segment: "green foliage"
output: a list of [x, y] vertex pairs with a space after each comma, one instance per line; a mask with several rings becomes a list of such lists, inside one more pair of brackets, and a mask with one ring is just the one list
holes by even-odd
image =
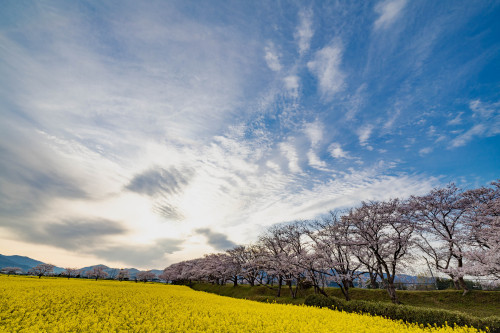
[[453, 289], [454, 287], [453, 281], [451, 279], [443, 278], [437, 278], [436, 281], [437, 289], [440, 290]]
[[299, 285], [300, 289], [305, 290], [310, 289], [314, 286], [313, 285], [312, 281], [305, 279], [303, 279], [299, 281]]
[[[411, 291], [397, 290], [398, 297], [403, 304], [418, 307], [456, 311], [472, 316], [482, 318], [490, 316], [498, 316], [498, 310], [500, 307], [500, 291], [484, 291], [472, 290], [466, 295], [462, 297], [462, 291], [450, 289], [451, 290]], [[228, 285], [221, 286], [202, 283], [197, 283], [189, 286], [194, 289], [231, 297], [248, 299], [251, 300], [275, 302], [280, 303], [302, 304], [307, 296], [315, 294], [313, 288], [305, 290], [299, 289], [297, 298], [292, 300], [287, 286], [282, 287], [281, 297], [277, 297], [276, 287], [275, 285], [272, 290], [270, 286], [259, 286], [251, 287], [248, 285], [239, 285], [235, 287]], [[372, 289], [350, 288], [351, 300], [387, 303], [392, 304], [389, 298], [386, 290], [378, 289]], [[327, 295], [343, 299], [343, 296], [339, 288], [325, 288]]]
[[[410, 305], [420, 307], [442, 309], [454, 311], [459, 311], [463, 313], [478, 317], [486, 317], [494, 315], [498, 315], [498, 310], [500, 307], [500, 292], [496, 291], [485, 291], [471, 290], [467, 295], [463, 296], [461, 290], [448, 289], [448, 290], [414, 291], [397, 291], [398, 299], [405, 305]], [[351, 300], [361, 300], [377, 302], [384, 302], [391, 303], [386, 290], [372, 290], [355, 288], [350, 290]], [[338, 288], [328, 288], [327, 295], [342, 298], [344, 297]]]
[[171, 284], [176, 285], [184, 285], [190, 287], [194, 284], [193, 283], [191, 280], [183, 279], [181, 280], [175, 280], [171, 282]]
[[485, 330], [489, 328], [491, 332], [500, 332], [500, 317], [493, 316], [484, 318], [478, 318], [457, 311], [453, 311], [405, 305], [397, 305], [389, 303], [381, 302], [358, 301], [354, 300], [349, 302], [336, 297], [326, 297], [322, 295], [309, 295], [305, 300], [304, 304], [309, 306], [326, 307], [348, 312], [363, 313], [380, 316], [396, 320], [400, 320], [427, 325], [434, 325], [441, 326], [446, 324], [451, 325], [455, 324], [461, 326], [471, 326]]

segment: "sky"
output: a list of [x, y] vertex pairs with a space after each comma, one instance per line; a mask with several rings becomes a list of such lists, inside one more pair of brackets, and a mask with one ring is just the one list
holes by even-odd
[[4, 1], [0, 13], [0, 254], [23, 255], [64, 267], [104, 264], [114, 267], [163, 268], [171, 264], [255, 241], [269, 225], [299, 219], [315, 219], [331, 210], [354, 207], [364, 200], [383, 200], [422, 194], [453, 181], [462, 188], [480, 187], [500, 177], [500, 1], [427, 1], [423, 0], [339, 1]]

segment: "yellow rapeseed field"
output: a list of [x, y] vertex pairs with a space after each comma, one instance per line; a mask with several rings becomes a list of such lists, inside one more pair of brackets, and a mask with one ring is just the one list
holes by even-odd
[[472, 328], [426, 328], [376, 317], [302, 306], [268, 304], [224, 297], [192, 290], [186, 287], [157, 284], [109, 281], [99, 281], [76, 279], [19, 277], [15, 276], [0, 276], [0, 332], [215, 332], [465, 332], [481, 332]]

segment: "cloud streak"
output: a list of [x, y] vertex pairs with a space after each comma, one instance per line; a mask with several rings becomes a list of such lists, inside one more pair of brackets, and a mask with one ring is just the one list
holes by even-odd
[[402, 13], [405, 6], [406, 6], [407, 0], [385, 0], [387, 1], [382, 1], [378, 3], [375, 7], [375, 11], [379, 16], [374, 23], [374, 29], [377, 30], [384, 29], [388, 29], [399, 17]]
[[230, 241], [227, 236], [221, 233], [215, 232], [213, 231], [209, 228], [202, 228], [194, 230], [198, 234], [206, 237], [209, 245], [211, 245], [214, 249], [219, 250], [225, 250], [230, 249], [236, 246], [235, 242]]
[[344, 82], [346, 75], [340, 68], [342, 61], [342, 47], [339, 42], [335, 42], [331, 45], [327, 46], [316, 52], [314, 59], [307, 64], [308, 69], [318, 78], [319, 89], [323, 97], [328, 100], [332, 98], [337, 93], [344, 89]]
[[153, 196], [159, 194], [176, 194], [182, 191], [182, 190], [188, 183], [193, 174], [191, 170], [187, 169], [179, 170], [174, 167], [170, 167], [169, 169], [157, 168], [153, 168], [145, 171], [135, 176], [126, 187], [128, 190], [142, 194]]
[[[479, 100], [474, 100], [469, 103], [469, 107], [473, 113], [472, 118], [474, 125], [463, 133], [454, 138], [451, 142], [450, 148], [460, 147], [465, 145], [476, 137], [480, 138], [483, 137], [491, 137], [500, 134], [500, 102], [492, 103], [484, 103]], [[461, 113], [454, 120], [458, 118], [459, 120]], [[458, 123], [457, 121], [453, 121], [453, 123]]]
[[294, 35], [297, 41], [298, 45], [299, 54], [303, 55], [305, 53], [309, 50], [311, 40], [314, 35], [314, 31], [312, 26], [312, 22], [313, 16], [312, 10], [308, 9], [303, 9], [299, 11], [299, 25]]

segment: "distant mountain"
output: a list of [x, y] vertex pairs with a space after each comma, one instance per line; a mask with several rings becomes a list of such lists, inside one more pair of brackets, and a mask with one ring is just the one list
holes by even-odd
[[[14, 255], [10, 256], [0, 255], [0, 268], [7, 267], [18, 267], [22, 269], [25, 273], [34, 267], [40, 264], [45, 263], [25, 256]], [[54, 273], [58, 274], [64, 271], [64, 268], [59, 267], [55, 266], [54, 269]]]
[[[120, 268], [112, 268], [105, 265], [92, 265], [94, 266], [89, 266], [81, 268], [80, 271], [81, 271], [83, 275], [87, 275], [84, 273], [91, 270], [95, 267], [100, 266], [104, 267], [105, 272], [108, 273], [109, 277], [111, 278], [115, 278], [118, 274], [120, 270]], [[136, 275], [136, 274], [140, 272], [141, 271], [135, 268], [125, 268], [123, 269], [128, 270], [129, 274], [129, 279], [134, 279]], [[157, 275], [161, 274], [164, 271], [160, 270], [153, 270], [151, 271]]]
[[[28, 272], [32, 268], [40, 264], [45, 263], [25, 256], [14, 255], [10, 256], [2, 255], [0, 253], [0, 268], [9, 267], [18, 267], [23, 269], [24, 273]], [[116, 277], [120, 269], [118, 268], [111, 268], [105, 265], [95, 265], [79, 268], [83, 275], [87, 271], [91, 270], [97, 266], [104, 266], [106, 271], [110, 277]], [[129, 271], [130, 279], [134, 279], [136, 275], [140, 270], [133, 268], [124, 268]], [[57, 266], [53, 268], [55, 274], [59, 274], [65, 271], [65, 269]], [[164, 272], [161, 270], [152, 270], [152, 272], [158, 275]]]
[[11, 260], [10, 260], [8, 256], [0, 255], [0, 268], [7, 267], [19, 267], [23, 269], [24, 270], [29, 269], [29, 267], [19, 264]]

